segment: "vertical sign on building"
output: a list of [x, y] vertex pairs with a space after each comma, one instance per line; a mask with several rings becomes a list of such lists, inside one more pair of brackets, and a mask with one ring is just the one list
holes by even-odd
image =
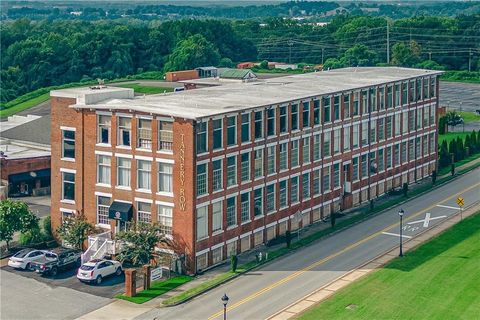
[[184, 133], [181, 134], [180, 155], [180, 195], [179, 199], [180, 203], [180, 207], [182, 211], [185, 211], [186, 206], [185, 187], [185, 148], [184, 137]]

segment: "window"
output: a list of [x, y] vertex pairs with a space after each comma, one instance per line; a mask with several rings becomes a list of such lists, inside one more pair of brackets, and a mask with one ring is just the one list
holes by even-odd
[[397, 107], [401, 105], [401, 101], [400, 96], [401, 98], [401, 94], [400, 90], [401, 92], [400, 84], [395, 84], [395, 106]]
[[139, 118], [141, 119], [137, 119], [138, 126], [137, 131], [137, 148], [146, 149], [151, 149], [152, 147], [152, 139], [151, 120], [149, 119], [143, 119]]
[[392, 108], [393, 106], [393, 89], [392, 85], [389, 85], [387, 88], [387, 108]]
[[291, 204], [297, 203], [299, 201], [298, 188], [298, 176], [292, 178], [291, 177], [290, 199]]
[[280, 208], [283, 208], [287, 206], [287, 181], [285, 180], [279, 182], [279, 202]]
[[415, 150], [414, 159], [418, 159], [418, 158], [422, 157], [420, 146], [421, 146], [421, 140], [420, 142], [421, 138], [419, 137], [418, 136], [415, 140]]
[[379, 108], [380, 110], [384, 110], [385, 108], [385, 88], [383, 87], [379, 87], [378, 91], [379, 93]]
[[131, 145], [131, 118], [127, 117], [118, 117], [118, 133], [117, 142], [118, 146], [123, 146], [130, 147]]
[[370, 152], [369, 156], [370, 160], [370, 173], [372, 174], [376, 174], [378, 172], [378, 168], [376, 158], [376, 152]]
[[196, 227], [196, 239], [199, 240], [206, 238], [208, 235], [208, 206], [204, 206], [204, 207], [197, 208]]
[[385, 138], [385, 120], [384, 118], [380, 118], [379, 120], [378, 118], [378, 137], [379, 141], [384, 140]]
[[338, 154], [340, 152], [341, 136], [341, 129], [335, 129], [334, 132], [334, 154]]
[[313, 117], [314, 125], [316, 125], [320, 124], [320, 101], [318, 100], [314, 100], [313, 105]]
[[429, 120], [430, 106], [425, 106], [423, 109], [423, 127], [427, 127], [429, 124]]
[[331, 117], [330, 102], [331, 98], [329, 97], [325, 97], [321, 100], [323, 101], [324, 111], [324, 122], [329, 122], [331, 121]]
[[352, 112], [353, 116], [358, 116], [359, 114], [359, 92], [354, 92], [353, 97], [353, 108]]
[[395, 119], [395, 136], [396, 136], [400, 135], [401, 131], [401, 114], [396, 114], [394, 115]]
[[417, 109], [416, 110], [416, 128], [417, 130], [422, 127], [422, 110], [423, 109], [419, 108]]
[[212, 232], [214, 233], [219, 231], [222, 230], [223, 222], [223, 202], [221, 201], [217, 201], [212, 204]]
[[288, 154], [288, 150], [287, 152], [288, 147], [288, 143], [286, 142], [284, 143], [280, 143], [279, 146], [279, 161], [280, 171], [285, 170], [288, 168], [288, 160], [287, 162]]
[[407, 160], [407, 142], [402, 142], [401, 145], [401, 162], [402, 164], [406, 162]]
[[319, 134], [317, 134], [313, 136], [313, 161], [316, 161], [320, 159], [321, 157], [321, 146], [320, 148], [321, 142], [321, 135]]
[[368, 90], [362, 90], [361, 94], [362, 96], [362, 114], [367, 114], [369, 112], [369, 108], [368, 103], [369, 102], [368, 97]]
[[248, 114], [242, 114], [241, 119], [242, 119], [241, 130], [241, 142], [248, 142], [250, 139], [250, 114], [246, 113]]
[[304, 164], [310, 163], [310, 137], [306, 137], [301, 141], [303, 141], [302, 152], [302, 160]]
[[429, 99], [429, 84], [428, 80], [430, 79], [426, 78], [423, 78], [423, 89], [424, 99]]
[[212, 161], [212, 171], [213, 169], [212, 178], [212, 191], [214, 192], [222, 189], [223, 185], [222, 180], [223, 180], [222, 171], [222, 158], [218, 160]]
[[415, 84], [414, 80], [411, 80], [409, 83], [409, 102], [411, 103], [415, 101]]
[[408, 110], [408, 131], [410, 131], [414, 130], [415, 119], [414, 110], [410, 110], [409, 112]]
[[392, 166], [392, 148], [391, 146], [386, 148], [386, 159], [387, 169], [391, 168]]
[[354, 124], [353, 127], [353, 131], [352, 135], [353, 139], [352, 144], [352, 148], [358, 148], [359, 144], [360, 135], [359, 128], [359, 124]]
[[435, 135], [434, 133], [430, 133], [429, 136], [429, 151], [430, 153], [434, 153], [436, 149], [435, 146]]
[[254, 113], [255, 120], [254, 118], [254, 122], [255, 121], [254, 125], [255, 139], [258, 139], [263, 137], [263, 113], [262, 111], [258, 111]]
[[111, 181], [111, 157], [109, 156], [101, 155], [97, 155], [97, 183], [106, 184], [110, 185]]
[[250, 176], [250, 153], [244, 153], [242, 154], [241, 155], [241, 178], [242, 182], [247, 181], [249, 181], [251, 177]]
[[378, 152], [378, 172], [381, 172], [385, 170], [384, 161], [385, 161], [384, 156], [384, 149], [379, 149]]
[[231, 197], [226, 200], [227, 204], [227, 209], [226, 207], [227, 213], [227, 227], [235, 226], [237, 223], [236, 203], [236, 199], [235, 197]]
[[137, 212], [138, 216], [137, 220], [138, 222], [147, 223], [151, 223], [151, 204], [149, 203], [141, 202], [137, 202]]
[[291, 130], [293, 131], [298, 129], [298, 104], [292, 104], [291, 107]]
[[287, 108], [286, 106], [282, 106], [281, 108], [280, 106], [280, 133], [285, 133], [288, 131], [287, 120]]
[[150, 190], [151, 188], [151, 163], [150, 161], [142, 160], [137, 160], [137, 188], [139, 189]]
[[376, 120], [372, 120], [370, 123], [370, 143], [375, 143], [377, 140], [377, 134], [376, 130], [377, 122]]
[[237, 133], [236, 126], [236, 116], [231, 116], [227, 117], [227, 145], [230, 146], [235, 145], [237, 144], [236, 137]]
[[323, 151], [324, 157], [326, 157], [331, 156], [331, 143], [330, 145], [331, 139], [331, 131], [327, 132], [325, 132], [324, 135]]
[[400, 163], [400, 156], [401, 158], [400, 151], [400, 144], [396, 144], [394, 147], [394, 166], [397, 167]]
[[416, 101], [420, 101], [422, 98], [422, 86], [421, 79], [419, 78], [417, 78], [415, 82], [416, 84]]
[[213, 131], [213, 150], [220, 149], [222, 148], [222, 137], [223, 139], [222, 129], [223, 119], [216, 119], [212, 121]]
[[408, 87], [407, 82], [403, 82], [402, 85], [402, 105], [404, 105], [408, 104]]
[[75, 159], [75, 131], [71, 130], [62, 130], [62, 158]]
[[394, 116], [387, 116], [386, 119], [386, 138], [389, 139], [391, 138], [393, 133], [392, 126], [392, 117]]
[[109, 216], [110, 198], [108, 197], [101, 196], [97, 196], [97, 224], [108, 225], [110, 224]]
[[362, 122], [362, 126], [361, 143], [362, 147], [366, 146], [368, 143], [368, 123], [366, 122]]
[[430, 117], [430, 121], [429, 121], [431, 125], [435, 124], [436, 110], [436, 109], [435, 105], [431, 105]]
[[335, 96], [334, 99], [334, 121], [340, 120], [340, 96]]
[[324, 193], [330, 190], [330, 167], [325, 167], [327, 168], [323, 168], [323, 178], [322, 176], [323, 182], [323, 193]]
[[131, 185], [131, 159], [125, 158], [117, 157], [117, 186], [128, 187], [132, 186]]
[[199, 154], [207, 152], [207, 126], [208, 126], [207, 122], [198, 122], [196, 128], [197, 133], [196, 134], [196, 148], [197, 154]]
[[341, 164], [337, 163], [333, 165], [333, 177], [334, 189], [340, 187], [340, 165]]
[[343, 96], [343, 105], [344, 119], [350, 118], [350, 94], [348, 93]]
[[309, 199], [310, 197], [310, 173], [306, 173], [302, 174], [302, 200]]
[[349, 151], [350, 149], [350, 127], [345, 127], [343, 131], [343, 151]]
[[303, 114], [302, 116], [303, 128], [309, 127], [310, 121], [309, 116], [310, 112], [309, 114], [310, 103], [308, 102], [303, 102]]
[[97, 142], [100, 143], [106, 144], [110, 144], [110, 138], [111, 120], [111, 116], [103, 115], [98, 115], [97, 118]]
[[172, 235], [173, 223], [173, 208], [168, 206], [160, 205], [157, 206], [158, 218], [158, 222], [160, 225], [160, 232], [164, 234], [165, 235]]
[[275, 158], [276, 151], [276, 147], [274, 146], [269, 146], [271, 147], [267, 147], [267, 175], [270, 175], [275, 173], [276, 171], [276, 166], [275, 168], [276, 163]]
[[275, 114], [276, 110], [274, 108], [271, 108], [267, 109], [267, 136], [271, 136], [275, 135]]
[[74, 173], [62, 172], [62, 181], [63, 179], [62, 186], [63, 184], [62, 191], [62, 200], [69, 200], [74, 201], [75, 199], [75, 175]]
[[229, 156], [231, 157], [227, 157], [227, 187], [229, 187], [233, 186], [237, 184], [237, 179], [236, 160], [236, 156]]
[[250, 193], [248, 192], [246, 193], [241, 194], [241, 222], [243, 223], [249, 221], [250, 221]]
[[254, 159], [254, 174], [255, 178], [258, 178], [263, 176], [263, 166], [264, 168], [263, 161], [263, 149], [259, 149], [254, 151], [255, 158]]
[[291, 168], [293, 168], [299, 165], [299, 144], [299, 140], [293, 140], [295, 141], [291, 141]]
[[207, 193], [207, 164], [200, 164], [198, 165], [197, 166], [197, 194], [198, 196], [203, 195]]
[[362, 178], [367, 177], [368, 173], [367, 166], [367, 155], [362, 155], [361, 158], [361, 176]]
[[173, 191], [173, 168], [172, 164], [164, 163], [158, 163], [158, 190], [159, 192], [163, 192], [172, 193]]
[[409, 161], [411, 161], [415, 159], [414, 149], [415, 145], [415, 143], [414, 139], [412, 139], [408, 141], [408, 157]]
[[275, 211], [275, 184], [270, 184], [272, 185], [268, 185], [265, 189], [266, 189], [266, 212], [269, 213]]
[[376, 111], [377, 109], [377, 92], [376, 88], [370, 88], [370, 105], [371, 111]]
[[432, 97], [432, 98], [436, 96], [436, 78], [432, 77], [431, 79], [430, 77], [430, 97]]
[[167, 151], [169, 152], [173, 150], [173, 122], [167, 121], [158, 121], [158, 146], [157, 146], [159, 151]]
[[409, 112], [403, 112], [402, 115], [402, 133], [405, 134], [409, 129]]
[[354, 157], [352, 160], [352, 180], [355, 181], [359, 179], [359, 171], [358, 173], [359, 167], [359, 159], [358, 157]]
[[422, 153], [423, 155], [427, 155], [429, 154], [428, 145], [428, 138], [427, 136], [423, 136], [422, 141]]
[[220, 263], [223, 259], [223, 248], [221, 247], [213, 249], [212, 250], [212, 263], [215, 264]]
[[314, 196], [320, 194], [320, 169], [317, 169], [312, 172], [312, 193]]

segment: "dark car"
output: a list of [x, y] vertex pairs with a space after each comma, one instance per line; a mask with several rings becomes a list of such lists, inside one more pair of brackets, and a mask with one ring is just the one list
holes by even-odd
[[45, 252], [45, 256], [41, 259], [31, 264], [31, 268], [37, 272], [43, 274], [54, 276], [58, 273], [59, 270], [65, 270], [71, 268], [79, 267], [81, 264], [81, 256], [82, 252], [78, 250], [71, 249], [65, 248], [57, 248]]

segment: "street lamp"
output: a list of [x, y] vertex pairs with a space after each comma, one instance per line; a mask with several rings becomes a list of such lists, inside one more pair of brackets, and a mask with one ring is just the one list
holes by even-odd
[[226, 307], [229, 300], [229, 297], [225, 294], [224, 295], [221, 299], [223, 303], [224, 309], [223, 308], [224, 312], [224, 316], [223, 319], [226, 320]]
[[403, 220], [404, 210], [402, 209], [400, 209], [398, 213], [400, 218], [400, 251], [399, 256], [402, 257], [403, 257], [403, 252], [402, 248], [403, 240], [402, 232], [403, 228]]

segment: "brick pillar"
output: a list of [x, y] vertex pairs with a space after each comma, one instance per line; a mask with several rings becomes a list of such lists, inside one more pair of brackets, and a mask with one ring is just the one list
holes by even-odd
[[125, 295], [129, 297], [132, 297], [136, 295], [136, 270], [134, 269], [126, 269], [125, 272]]
[[144, 280], [143, 284], [144, 290], [146, 290], [150, 289], [151, 283], [151, 266], [149, 265], [145, 265], [143, 266]]

